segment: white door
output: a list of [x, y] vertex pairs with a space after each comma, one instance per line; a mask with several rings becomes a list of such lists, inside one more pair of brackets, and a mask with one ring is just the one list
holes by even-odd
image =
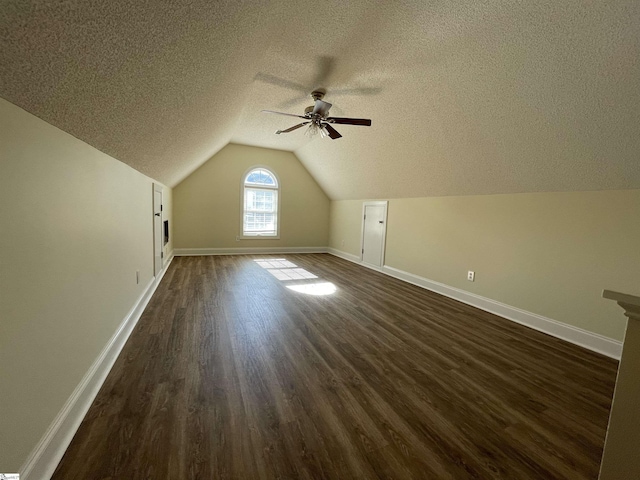
[[386, 222], [387, 202], [365, 202], [364, 207], [362, 247], [362, 261], [366, 264], [382, 268], [384, 259], [384, 250], [386, 230]]
[[153, 214], [154, 213], [153, 221], [154, 241], [154, 276], [158, 275], [163, 266], [163, 243], [162, 206], [162, 191], [160, 186], [154, 184]]

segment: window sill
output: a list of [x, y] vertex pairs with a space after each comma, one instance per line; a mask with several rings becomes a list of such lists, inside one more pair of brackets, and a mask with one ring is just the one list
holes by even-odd
[[279, 235], [251, 235], [249, 236], [241, 235], [236, 237], [236, 241], [243, 240], [278, 240], [280, 239]]

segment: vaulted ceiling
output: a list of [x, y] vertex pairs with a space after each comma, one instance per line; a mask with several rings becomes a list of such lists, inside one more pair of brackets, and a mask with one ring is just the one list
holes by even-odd
[[[331, 198], [381, 198], [549, 191], [640, 188], [640, 4], [637, 0], [597, 1], [574, 0], [518, 1], [511, 0], [319, 1], [139, 1], [69, 0], [64, 2], [11, 0], [0, 4], [0, 96], [146, 174], [173, 187], [229, 142], [294, 151]], [[259, 113], [266, 108], [301, 114], [312, 101], [308, 94], [318, 87], [326, 89], [325, 100], [334, 104], [332, 115], [372, 118], [373, 127], [339, 126], [344, 138], [333, 140], [305, 135], [303, 129], [281, 136], [273, 132], [297, 124], [294, 118]]]

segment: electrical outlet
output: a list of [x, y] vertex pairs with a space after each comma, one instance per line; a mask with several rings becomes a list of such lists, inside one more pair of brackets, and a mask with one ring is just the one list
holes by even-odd
[[474, 282], [475, 278], [475, 272], [473, 271], [468, 271], [467, 280], [473, 282]]
[[345, 243], [345, 242], [344, 238], [341, 242], [341, 246], [344, 247]]
[[237, 235], [235, 239], [237, 243], [238, 242], [240, 241], [240, 237], [238, 236]]
[[136, 284], [139, 284], [139, 273], [140, 273], [137, 269], [136, 274]]

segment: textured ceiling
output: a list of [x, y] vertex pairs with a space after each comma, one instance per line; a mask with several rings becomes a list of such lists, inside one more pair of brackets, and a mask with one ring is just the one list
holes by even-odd
[[[367, 1], [130, 1], [78, 0], [50, 1], [6, 0], [0, 4], [0, 96], [150, 176], [173, 186], [229, 142], [294, 151], [331, 198], [380, 198], [549, 191], [640, 188], [640, 4], [637, 0], [597, 1], [573, 0], [526, 1], [500, 0], [471, 1], [453, 0], [377, 2]], [[304, 135], [304, 129], [276, 137], [273, 131], [295, 125], [297, 119], [259, 113], [263, 108], [299, 113], [312, 102], [307, 94], [316, 87], [326, 88], [333, 115], [372, 118], [373, 127], [336, 126], [345, 137], [335, 141]]]

